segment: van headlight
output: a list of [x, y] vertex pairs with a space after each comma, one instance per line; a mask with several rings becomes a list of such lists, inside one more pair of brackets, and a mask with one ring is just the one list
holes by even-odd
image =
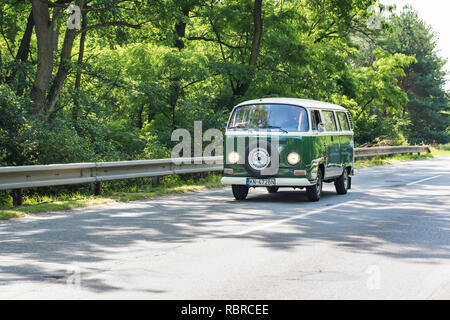
[[287, 160], [289, 164], [294, 165], [298, 164], [300, 162], [300, 158], [299, 154], [295, 152], [292, 152], [287, 155]]
[[228, 162], [232, 164], [234, 164], [238, 163], [238, 162], [240, 158], [239, 153], [238, 153], [234, 151], [233, 151], [228, 154]]

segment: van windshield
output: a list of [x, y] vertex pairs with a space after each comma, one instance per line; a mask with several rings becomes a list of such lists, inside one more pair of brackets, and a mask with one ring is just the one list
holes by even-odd
[[238, 107], [234, 110], [229, 122], [228, 129], [242, 130], [249, 129], [256, 129], [277, 130], [286, 132], [291, 131], [296, 131], [305, 132], [309, 130], [308, 118], [306, 110], [302, 107], [289, 105], [275, 104], [258, 104], [254, 105], [246, 105]]

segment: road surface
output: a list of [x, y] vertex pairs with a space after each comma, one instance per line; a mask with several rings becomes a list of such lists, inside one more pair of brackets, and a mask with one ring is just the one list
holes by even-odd
[[323, 198], [317, 203], [308, 202], [303, 190], [282, 189], [278, 194], [269, 194], [263, 189], [251, 189], [247, 201], [234, 201], [229, 187], [194, 193], [167, 196], [141, 201], [105, 205], [62, 212], [42, 214], [0, 223], [0, 299], [117, 299], [399, 299], [450, 299], [450, 157], [361, 169], [352, 182], [352, 190], [346, 195], [336, 195], [333, 184], [325, 184]]

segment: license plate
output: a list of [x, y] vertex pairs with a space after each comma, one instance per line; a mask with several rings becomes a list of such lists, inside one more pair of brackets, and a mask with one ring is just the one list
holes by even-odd
[[246, 184], [249, 186], [275, 186], [275, 178], [262, 179], [252, 178], [247, 178]]

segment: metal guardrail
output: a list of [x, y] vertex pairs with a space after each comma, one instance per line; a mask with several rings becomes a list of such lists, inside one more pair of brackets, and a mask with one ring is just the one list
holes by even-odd
[[358, 148], [354, 148], [354, 157], [356, 158], [369, 157], [399, 154], [427, 153], [432, 152], [428, 146], [382, 146], [380, 147]]
[[164, 159], [148, 160], [105, 162], [75, 163], [67, 164], [36, 165], [11, 167], [0, 167], [0, 190], [11, 189], [17, 189], [29, 187], [51, 186], [84, 183], [91, 183], [121, 179], [148, 177], [154, 177], [173, 174], [197, 173], [213, 171], [221, 171], [223, 168], [223, 156], [216, 157]]
[[[9, 167], [0, 167], [0, 190], [4, 190], [9, 189], [13, 190], [13, 199], [15, 204], [21, 204], [21, 188], [63, 185], [85, 183], [92, 183], [97, 186], [93, 190], [99, 190], [100, 182], [113, 180], [146, 177], [155, 177], [173, 174], [202, 173], [223, 170], [223, 156], [214, 156], [216, 157], [163, 159], [128, 161], [76, 163], [64, 164], [38, 165]], [[388, 147], [354, 148], [354, 158], [369, 157], [396, 154], [431, 152], [428, 146], [399, 146], [397, 147]], [[100, 191], [94, 191], [96, 195]]]

